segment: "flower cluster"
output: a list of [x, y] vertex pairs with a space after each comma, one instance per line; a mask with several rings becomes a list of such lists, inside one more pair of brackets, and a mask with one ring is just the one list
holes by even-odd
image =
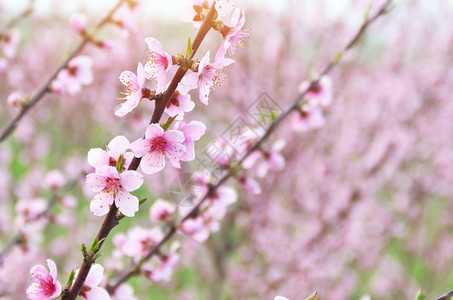
[[[222, 71], [235, 61], [225, 55], [233, 52], [249, 35], [243, 28], [246, 16], [238, 8], [233, 12], [235, 1], [218, 1], [205, 1], [199, 14], [200, 22], [204, 19], [208, 11], [216, 8], [215, 19], [211, 26], [222, 35], [223, 41], [213, 60], [208, 50], [200, 60], [194, 58], [195, 52], [189, 44], [185, 57], [181, 54], [173, 55], [167, 53], [161, 43], [153, 37], [146, 37], [148, 61], [143, 64], [139, 61], [136, 73], [124, 70], [119, 77], [124, 89], [120, 107], [114, 114], [122, 118], [138, 107], [142, 99], [156, 101], [156, 108], [160, 100], [166, 99], [165, 112], [169, 117], [165, 123], [152, 123], [147, 126], [144, 136], [131, 143], [126, 137], [120, 135], [112, 139], [104, 149], [96, 148], [89, 150], [87, 159], [91, 169], [85, 180], [87, 187], [96, 194], [91, 201], [90, 209], [96, 217], [107, 215], [113, 204], [118, 210], [117, 218], [133, 217], [139, 209], [140, 199], [131, 193], [140, 189], [144, 182], [144, 176], [136, 170], [138, 161], [143, 173], [148, 175], [157, 173], [163, 170], [168, 161], [175, 168], [181, 168], [181, 162], [191, 161], [195, 159], [195, 144], [205, 133], [206, 127], [202, 122], [184, 119], [185, 114], [194, 109], [195, 104], [191, 99], [190, 90], [198, 89], [199, 101], [207, 106], [211, 90], [227, 77]], [[225, 216], [228, 207], [236, 201], [237, 195], [234, 189], [222, 186], [202, 203], [200, 213], [184, 220], [188, 210], [178, 208], [163, 199], [156, 200], [151, 207], [149, 215], [152, 222], [170, 224], [176, 231], [191, 236], [200, 242], [206, 240], [211, 232], [216, 232], [220, 226], [219, 221]], [[137, 263], [148, 255], [149, 251], [164, 239], [164, 232], [159, 225], [151, 228], [133, 227], [126, 234], [121, 233], [114, 236], [114, 257], [119, 258], [125, 256], [130, 257]], [[91, 72], [92, 60], [87, 56], [77, 56], [68, 62], [52, 83], [52, 91], [71, 94], [80, 91], [82, 85], [89, 85], [94, 80]], [[160, 249], [152, 259], [142, 265], [143, 274], [152, 282], [165, 282], [169, 280], [175, 266], [179, 260], [179, 242], [174, 242], [165, 252]], [[102, 278], [103, 268], [99, 265], [94, 265], [81, 290], [79, 296], [85, 299], [109, 299], [106, 291], [98, 286]], [[71, 17], [71, 27], [84, 38], [91, 38], [86, 30], [85, 18], [79, 14]], [[45, 280], [46, 284], [45, 291], [52, 291], [49, 297], [58, 296], [62, 286], [57, 286], [53, 275]], [[179, 80], [177, 87], [168, 92], [172, 75], [179, 68], [188, 73]], [[199, 183], [205, 193], [211, 183], [209, 178], [200, 178]], [[219, 19], [233, 13], [231, 26], [227, 26]], [[53, 173], [48, 186], [59, 185], [59, 178]]]

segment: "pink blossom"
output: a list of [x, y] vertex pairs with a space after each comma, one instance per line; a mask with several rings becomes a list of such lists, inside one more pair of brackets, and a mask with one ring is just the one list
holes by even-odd
[[37, 265], [31, 268], [30, 272], [33, 278], [33, 282], [28, 288], [26, 292], [28, 299], [33, 300], [46, 300], [55, 298], [59, 296], [62, 290], [61, 284], [57, 281], [57, 268], [55, 264], [52, 260], [48, 259], [47, 264], [50, 271], [49, 273], [42, 265]]
[[2, 49], [3, 55], [7, 58], [11, 59], [12, 58], [16, 55], [17, 47], [18, 44], [20, 39], [20, 32], [15, 30], [13, 30], [3, 38]]
[[192, 22], [194, 27], [198, 29], [201, 26], [202, 22], [207, 14], [211, 5], [212, 5], [213, 1], [214, 0], [191, 0], [192, 3], [184, 8], [183, 9], [180, 14], [180, 19], [184, 22]]
[[[100, 287], [99, 286], [103, 278], [104, 269], [101, 265], [97, 264], [93, 264], [87, 276], [79, 294], [79, 298], [80, 297], [87, 300], [109, 300], [110, 297], [106, 290]], [[77, 270], [74, 278], [77, 278], [78, 270]]]
[[[58, 75], [55, 83], [51, 84], [61, 88], [61, 92], [66, 93], [73, 95], [81, 90], [82, 85], [89, 85], [93, 82], [92, 65], [92, 59], [88, 56], [79, 56], [72, 59], [68, 64], [67, 68], [63, 69]], [[58, 88], [53, 91], [57, 92]]]
[[199, 242], [202, 242], [206, 241], [209, 236], [209, 230], [206, 228], [204, 219], [201, 217], [197, 217], [193, 218], [190, 218], [181, 223], [179, 229], [185, 234], [190, 236]]
[[15, 207], [16, 213], [20, 216], [24, 217], [24, 221], [29, 220], [35, 220], [39, 216], [46, 210], [47, 206], [47, 202], [45, 199], [41, 198], [22, 198], [17, 202]]
[[134, 291], [132, 287], [128, 284], [121, 284], [115, 291], [111, 296], [111, 300], [137, 300], [138, 298], [134, 296]]
[[283, 170], [285, 166], [285, 160], [283, 156], [279, 153], [287, 143], [283, 140], [277, 140], [273, 145], [270, 151], [261, 150], [257, 150], [249, 155], [243, 162], [243, 167], [247, 169], [252, 167], [256, 162], [256, 168], [257, 176], [262, 178], [266, 176], [269, 170], [275, 171], [277, 172]]
[[191, 121], [188, 125], [183, 122], [179, 122], [175, 124], [174, 128], [183, 132], [185, 138], [182, 144], [186, 147], [186, 151], [181, 157], [181, 161], [191, 161], [195, 159], [195, 141], [197, 141], [204, 135], [206, 130], [206, 126], [202, 123], [198, 121]]
[[245, 13], [243, 10], [241, 14], [239, 7], [234, 12], [231, 21], [232, 25], [225, 27], [229, 29], [224, 34], [222, 30], [223, 37], [223, 41], [220, 48], [215, 57], [223, 57], [228, 49], [231, 56], [236, 52], [238, 48], [242, 46], [246, 39], [250, 37], [248, 30], [242, 30], [245, 23]]
[[178, 91], [176, 91], [173, 95], [168, 104], [165, 111], [169, 116], [173, 117], [177, 115], [176, 119], [178, 120], [182, 120], [185, 114], [183, 113], [192, 111], [195, 106], [195, 104], [191, 99], [190, 94], [182, 94]]
[[177, 252], [181, 244], [177, 241], [171, 244], [170, 253], [166, 255], [159, 256], [160, 261], [154, 264], [156, 266], [145, 265], [144, 270], [145, 276], [149, 279], [154, 282], [169, 282], [172, 274], [175, 267], [179, 261], [179, 255]]
[[106, 214], [113, 203], [117, 206], [119, 211], [126, 216], [131, 217], [138, 211], [139, 203], [138, 198], [128, 193], [137, 189], [143, 184], [143, 176], [139, 173], [135, 171], [124, 171], [120, 175], [115, 167], [105, 165], [94, 173], [88, 174], [86, 178], [86, 183], [92, 191], [99, 193], [91, 200], [90, 209], [96, 216], [102, 216]]
[[128, 149], [130, 144], [126, 137], [122, 136], [118, 136], [113, 138], [106, 147], [107, 151], [102, 149], [98, 148], [91, 149], [88, 153], [88, 163], [96, 169], [102, 168], [104, 166], [111, 166], [116, 167], [118, 160], [121, 155], [123, 156], [123, 170], [127, 169], [132, 160], [134, 156], [132, 152], [126, 152]]
[[199, 87], [199, 98], [201, 102], [207, 105], [209, 96], [211, 89], [214, 85], [219, 85], [226, 75], [221, 72], [224, 68], [234, 62], [234, 60], [230, 58], [216, 58], [215, 62], [211, 64], [209, 63], [210, 57], [210, 53], [209, 50], [201, 60], [198, 66], [198, 71], [189, 74], [184, 77], [180, 84], [180, 88], [181, 92], [186, 93], [192, 89]]
[[86, 17], [85, 15], [76, 13], [76, 14], [71, 15], [69, 22], [73, 30], [80, 34], [85, 32], [86, 28]]
[[147, 77], [142, 64], [138, 62], [137, 71], [137, 75], [130, 71], [123, 71], [119, 78], [121, 82], [125, 88], [123, 93], [125, 96], [124, 101], [121, 105], [120, 109], [115, 112], [115, 115], [122, 117], [133, 110], [134, 108], [138, 106], [141, 99], [145, 97], [149, 96], [150, 90], [145, 87], [145, 81]]
[[[306, 93], [305, 97], [307, 101], [308, 106], [313, 107], [327, 106], [331, 104], [332, 100], [332, 82], [329, 76], [325, 75], [320, 78], [317, 85]], [[305, 91], [309, 86], [309, 82], [305, 81], [300, 84], [298, 88], [300, 92]], [[315, 79], [317, 78], [315, 75]]]
[[156, 93], [160, 93], [164, 91], [164, 90], [167, 85], [167, 75], [169, 70], [172, 66], [172, 56], [165, 52], [160, 42], [156, 39], [152, 37], [149, 37], [144, 40], [148, 44], [149, 50], [149, 56], [150, 60], [146, 64], [144, 69], [147, 74], [151, 77], [156, 78], [157, 84]]
[[120, 249], [125, 255], [138, 259], [138, 258], [143, 257], [149, 252], [152, 247], [158, 243], [163, 239], [164, 235], [162, 231], [159, 227], [155, 227], [150, 229], [146, 229], [141, 227], [134, 227], [128, 231], [126, 241], [122, 245]]
[[[181, 223], [179, 229], [185, 234], [190, 236], [199, 242], [203, 242], [208, 238], [210, 233], [217, 232], [220, 228], [219, 221], [223, 219], [227, 211], [227, 207], [237, 201], [237, 193], [233, 188], [225, 186], [220, 186], [213, 195], [209, 198], [201, 205], [200, 210], [202, 213], [195, 217], [188, 219]], [[186, 208], [180, 208], [182, 216], [187, 214]]]
[[274, 300], [290, 300], [288, 298], [281, 296], [276, 296]]
[[236, 0], [216, 0], [215, 3], [215, 7], [220, 16], [224, 16], [229, 14], [232, 11], [236, 4]]
[[63, 173], [58, 170], [53, 170], [48, 173], [45, 177], [44, 182], [44, 186], [49, 189], [55, 190], [61, 188], [66, 182], [66, 180], [63, 174]]
[[175, 211], [175, 206], [167, 201], [161, 199], [157, 199], [152, 205], [150, 209], [150, 220], [154, 222], [169, 221], [173, 215]]
[[240, 178], [239, 176], [239, 181], [242, 185], [246, 191], [254, 195], [256, 195], [261, 194], [262, 190], [258, 182], [250, 177], [242, 176]]
[[184, 140], [184, 135], [181, 131], [175, 130], [170, 130], [164, 131], [160, 125], [156, 124], [150, 124], [147, 128], [145, 134], [145, 139], [139, 139], [130, 145], [130, 148], [134, 153], [136, 157], [143, 157], [141, 167], [144, 173], [151, 174], [161, 171], [165, 165], [165, 159], [168, 159], [175, 168], [180, 168], [179, 160], [180, 160], [187, 148], [182, 144]]
[[311, 108], [307, 107], [300, 110], [296, 112], [292, 120], [292, 128], [296, 131], [307, 131], [313, 129], [322, 128], [325, 124], [325, 120], [321, 110], [318, 108]]
[[112, 18], [114, 22], [118, 26], [123, 29], [122, 33], [124, 37], [128, 36], [130, 32], [135, 32], [139, 29], [135, 21], [138, 19], [137, 15], [142, 11], [136, 7], [140, 5], [138, 1], [133, 0], [129, 0], [126, 5], [122, 5], [115, 13]]
[[7, 96], [7, 101], [10, 106], [20, 108], [24, 103], [24, 98], [22, 94], [18, 92], [13, 92]]

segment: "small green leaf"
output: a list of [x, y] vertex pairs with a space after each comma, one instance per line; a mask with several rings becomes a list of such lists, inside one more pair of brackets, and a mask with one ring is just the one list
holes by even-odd
[[344, 53], [343, 51], [339, 51], [335, 56], [335, 63], [338, 63], [341, 59]]
[[321, 298], [317, 297], [317, 291], [314, 292], [314, 293], [304, 300], [321, 300], [319, 299]]
[[141, 205], [147, 201], [147, 198], [142, 198], [144, 199], [139, 200], [139, 205]]
[[75, 274], [75, 270], [73, 269], [70, 274], [66, 284], [66, 287], [71, 287], [74, 279]]
[[178, 115], [173, 116], [175, 117], [169, 117], [165, 123], [160, 126], [164, 129], [164, 131], [168, 130], [168, 129], [171, 125]]
[[90, 252], [94, 253], [98, 248], [99, 244], [98, 237], [96, 236], [90, 248]]
[[85, 257], [87, 254], [87, 249], [85, 244], [83, 243], [82, 242], [81, 249], [82, 253]]
[[123, 155], [121, 154], [118, 159], [116, 164], [116, 168], [119, 174], [120, 173], [123, 171], [123, 166], [124, 162]]
[[417, 293], [415, 300], [422, 300], [426, 298], [426, 297], [423, 293], [421, 289], [419, 289], [419, 291]]
[[188, 41], [186, 53], [185, 58], [189, 58], [192, 54], [193, 50], [192, 49], [192, 43], [189, 37]]

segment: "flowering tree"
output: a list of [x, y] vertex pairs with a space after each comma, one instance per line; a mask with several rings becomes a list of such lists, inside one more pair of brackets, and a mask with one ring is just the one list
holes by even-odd
[[[164, 29], [147, 28], [146, 5], [135, 0], [119, 0], [94, 26], [81, 10], [64, 19], [82, 40], [61, 62], [53, 63], [58, 45], [55, 34], [68, 35], [63, 29], [22, 46], [11, 30], [19, 22], [34, 22], [33, 1], [4, 27], [0, 72], [8, 87], [2, 119], [0, 169], [2, 187], [0, 229], [5, 236], [0, 255], [0, 295], [6, 299], [77, 299], [145, 299], [148, 292], [154, 297], [182, 299], [328, 299], [413, 297], [418, 286], [439, 294], [449, 286], [425, 284], [424, 278], [438, 278], [447, 269], [441, 262], [450, 262], [448, 223], [432, 221], [440, 212], [426, 201], [433, 200], [447, 212], [452, 208], [442, 198], [450, 196], [448, 131], [433, 135], [437, 128], [444, 128], [451, 105], [443, 101], [450, 78], [448, 67], [434, 69], [428, 82], [417, 71], [403, 72], [403, 60], [392, 53], [373, 53], [385, 46], [405, 51], [398, 38], [384, 34], [388, 28], [406, 27], [405, 21], [389, 21], [403, 9], [414, 14], [423, 11], [423, 4], [396, 5], [390, 0], [369, 7], [360, 5], [348, 13], [359, 16], [354, 24], [316, 17], [298, 18], [299, 10], [310, 9], [320, 15], [328, 15], [321, 2], [314, 4], [289, 3], [290, 11], [262, 17], [278, 26], [253, 27], [260, 14], [251, 6], [231, 0], [188, 1], [179, 18], [194, 25], [195, 37], [186, 38], [187, 24], [163, 38]], [[415, 241], [428, 237], [440, 251], [438, 260], [422, 260], [415, 254], [432, 249]], [[442, 60], [451, 47], [443, 41], [450, 28], [440, 30], [434, 44], [445, 47], [432, 49]], [[56, 67], [44, 83], [38, 77], [52, 65], [42, 63], [44, 57]], [[314, 71], [304, 81], [302, 71], [315, 61]], [[183, 53], [173, 54], [173, 41], [185, 46]], [[397, 80], [412, 86], [410, 96], [403, 86], [392, 83]], [[29, 72], [19, 71], [22, 62], [29, 62]], [[146, 47], [146, 60], [138, 55], [140, 47]], [[39, 34], [47, 26], [26, 29]], [[445, 13], [453, 8], [443, 3]], [[420, 290], [416, 299], [425, 297]], [[402, 269], [408, 260], [410, 269]], [[429, 16], [419, 22], [430, 22]]]

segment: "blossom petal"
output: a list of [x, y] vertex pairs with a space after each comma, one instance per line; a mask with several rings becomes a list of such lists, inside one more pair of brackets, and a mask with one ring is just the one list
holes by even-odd
[[147, 128], [145, 134], [145, 138], [148, 139], [153, 139], [157, 137], [161, 136], [164, 134], [164, 130], [163, 129], [160, 125], [156, 124], [150, 124]]
[[143, 183], [143, 176], [139, 173], [135, 171], [126, 171], [122, 173], [121, 174], [121, 184], [123, 188], [127, 191], [133, 191], [138, 189]]
[[168, 142], [172, 142], [181, 143], [185, 140], [185, 136], [184, 136], [183, 132], [182, 132], [178, 130], [168, 130], [163, 134]]
[[149, 153], [148, 152], [150, 148], [150, 142], [147, 140], [143, 139], [139, 139], [132, 143], [131, 143], [129, 147], [136, 157], [141, 157], [147, 153]]
[[123, 190], [119, 190], [121, 191], [118, 191], [116, 196], [115, 203], [118, 208], [119, 211], [126, 216], [131, 217], [133, 217], [135, 214], [139, 209], [139, 201], [137, 197], [132, 195], [128, 192]]
[[183, 94], [187, 94], [190, 90], [197, 88], [198, 84], [198, 73], [191, 73], [185, 76], [184, 76], [182, 80], [178, 86], [177, 90]]
[[105, 181], [105, 177], [97, 173], [91, 173], [86, 176], [86, 183], [92, 191], [96, 192], [100, 192], [103, 190], [104, 190], [106, 182]]
[[146, 76], [143, 65], [139, 62], [137, 68], [137, 82], [139, 86], [140, 90], [141, 89], [144, 87]]
[[119, 78], [122, 84], [127, 87], [134, 91], [138, 90], [140, 88], [137, 77], [133, 72], [129, 71], [123, 71], [120, 75], [120, 77]]
[[111, 193], [107, 193], [101, 192], [96, 195], [93, 199], [90, 204], [90, 211], [94, 213], [94, 215], [98, 216], [102, 216], [106, 214], [109, 210], [110, 207], [114, 200], [114, 197], [112, 191]]
[[104, 289], [100, 287], [94, 287], [89, 291], [85, 293], [87, 298], [85, 299], [90, 300], [110, 300], [110, 297], [107, 291]]
[[97, 264], [93, 264], [85, 280], [84, 285], [92, 288], [96, 287], [101, 283], [103, 276], [104, 269], [101, 265]]
[[89, 150], [87, 159], [89, 164], [95, 168], [99, 168], [103, 166], [104, 165], [108, 165], [109, 158], [109, 154], [105, 151], [104, 150], [99, 148], [94, 148], [96, 149], [91, 149]]
[[185, 153], [186, 149], [186, 147], [184, 145], [177, 143], [174, 144], [169, 146], [166, 151], [166, 156], [170, 161], [173, 166], [177, 168], [180, 168], [180, 163], [179, 163], [181, 156]]
[[53, 280], [54, 285], [57, 281], [57, 268], [55, 262], [50, 259], [47, 259], [47, 263], [50, 273], [50, 274], [53, 279]]
[[187, 125], [186, 125], [183, 131], [186, 138], [190, 138], [192, 140], [199, 140], [205, 133], [206, 129], [206, 125], [201, 122], [197, 121], [192, 121]]
[[146, 39], [145, 37], [145, 42], [146, 42], [149, 48], [152, 52], [156, 52], [162, 55], [165, 55], [165, 52], [161, 43], [156, 39], [152, 37], [147, 37]]
[[110, 156], [111, 157], [112, 157], [116, 160], [118, 160], [119, 156], [125, 153], [129, 146], [129, 142], [127, 138], [123, 136], [118, 136], [114, 138], [113, 138], [108, 145], [108, 152]]
[[164, 168], [165, 164], [164, 154], [157, 152], [153, 152], [145, 155], [142, 160], [141, 167], [142, 171], [147, 174], [152, 174], [156, 173], [160, 171]]

